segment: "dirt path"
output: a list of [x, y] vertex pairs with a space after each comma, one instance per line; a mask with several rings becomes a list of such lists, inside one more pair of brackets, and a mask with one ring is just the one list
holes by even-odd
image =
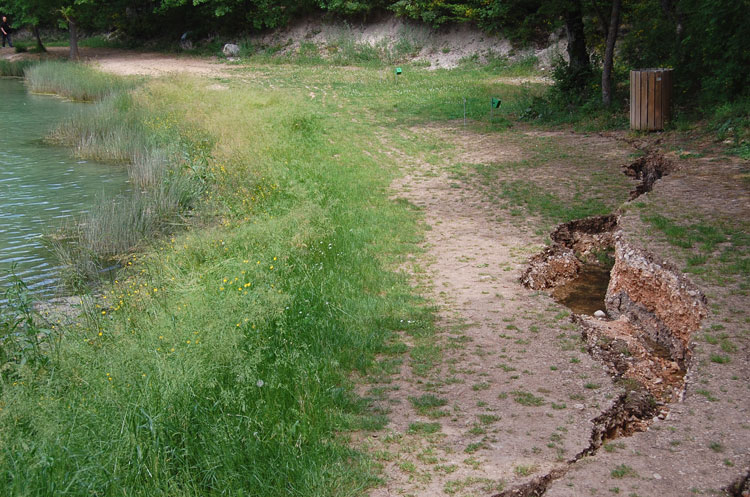
[[[449, 161], [436, 166], [419, 161], [408, 175], [392, 186], [399, 196], [422, 208], [428, 226], [425, 258], [432, 299], [440, 306], [437, 343], [426, 343], [404, 334], [411, 360], [384, 383], [364, 392], [389, 413], [388, 430], [365, 442], [386, 466], [387, 484], [371, 493], [374, 497], [402, 495], [488, 495], [566, 466], [564, 462], [589, 447], [591, 420], [608, 407], [615, 395], [608, 374], [581, 349], [580, 334], [569, 321], [567, 311], [545, 295], [524, 289], [517, 283], [530, 255], [540, 250], [540, 237], [524, 231], [505, 211], [499, 210], [475, 190], [455, 180], [449, 170], [451, 163], [509, 163], [520, 160], [526, 152], [517, 143], [505, 143], [508, 136], [467, 133], [458, 128], [434, 128], [413, 130], [420, 135], [432, 134], [435, 139], [470, 144]], [[582, 146], [594, 146], [595, 138]]]

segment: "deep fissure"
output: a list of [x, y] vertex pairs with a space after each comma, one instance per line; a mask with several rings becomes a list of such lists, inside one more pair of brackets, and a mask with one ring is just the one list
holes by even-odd
[[[602, 363], [623, 391], [608, 409], [592, 420], [593, 426], [589, 445], [562, 466], [494, 497], [539, 497], [545, 493], [550, 483], [564, 476], [579, 459], [595, 454], [606, 441], [645, 430], [655, 417], [666, 418], [669, 403], [681, 400], [684, 393], [685, 379], [692, 355], [690, 339], [707, 313], [706, 298], [678, 269], [630, 243], [619, 228], [617, 214], [574, 220], [558, 226], [550, 235], [552, 245], [532, 258], [520, 282], [529, 289], [548, 290], [556, 300], [571, 309], [573, 321], [580, 325], [589, 354]], [[624, 168], [625, 174], [642, 181], [630, 195], [631, 200], [651, 190], [656, 181], [674, 170], [674, 164], [659, 153], [649, 153]]]

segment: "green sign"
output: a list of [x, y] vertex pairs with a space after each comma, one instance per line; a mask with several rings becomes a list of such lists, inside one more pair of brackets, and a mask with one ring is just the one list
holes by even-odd
[[402, 73], [402, 68], [398, 67], [395, 70], [395, 74], [397, 75], [401, 75]]
[[492, 99], [491, 103], [493, 108], [499, 108], [501, 104], [501, 100], [498, 98], [492, 98]]

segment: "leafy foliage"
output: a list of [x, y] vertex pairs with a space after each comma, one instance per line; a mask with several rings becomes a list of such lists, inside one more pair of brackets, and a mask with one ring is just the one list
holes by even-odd
[[750, 4], [749, 0], [683, 0], [675, 2], [672, 9], [664, 9], [659, 0], [644, 0], [635, 4], [629, 16], [631, 28], [623, 43], [623, 58], [630, 67], [675, 67], [676, 97], [684, 103], [690, 103], [698, 96], [705, 103], [731, 101], [747, 97], [750, 78], [746, 69], [750, 63], [750, 54], [746, 47], [746, 41], [750, 36], [750, 26], [745, 20]]
[[[331, 14], [337, 16], [363, 19], [368, 16], [388, 12], [435, 27], [460, 23], [474, 23], [486, 31], [500, 33], [519, 42], [542, 41], [552, 32], [564, 25], [563, 21], [572, 11], [581, 12], [586, 24], [586, 43], [589, 50], [602, 55], [612, 0], [510, 0], [506, 1], [466, 0], [162, 0], [108, 1], [92, 0], [0, 0], [0, 8], [10, 14], [13, 26], [53, 27], [72, 19], [83, 30], [117, 30], [136, 39], [185, 36], [192, 40], [205, 39], [219, 33], [231, 34], [256, 30], [279, 28], [302, 16]], [[750, 66], [750, 53], [745, 47], [750, 34], [750, 24], [745, 21], [745, 13], [750, 10], [750, 0], [639, 0], [625, 4], [623, 24], [625, 31], [621, 42], [620, 74], [627, 72], [621, 69], [663, 66], [675, 68], [676, 99], [691, 104], [698, 96], [702, 102], [712, 105], [748, 96], [750, 77], [745, 68]], [[586, 68], [557, 76], [562, 94], [586, 100], [580, 91], [594, 75]]]

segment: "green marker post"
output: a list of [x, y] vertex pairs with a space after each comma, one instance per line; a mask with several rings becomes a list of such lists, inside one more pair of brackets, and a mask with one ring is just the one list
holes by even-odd
[[501, 103], [501, 99], [493, 97], [492, 99], [491, 97], [491, 123], [494, 118], [494, 109], [496, 109], [500, 107]]

